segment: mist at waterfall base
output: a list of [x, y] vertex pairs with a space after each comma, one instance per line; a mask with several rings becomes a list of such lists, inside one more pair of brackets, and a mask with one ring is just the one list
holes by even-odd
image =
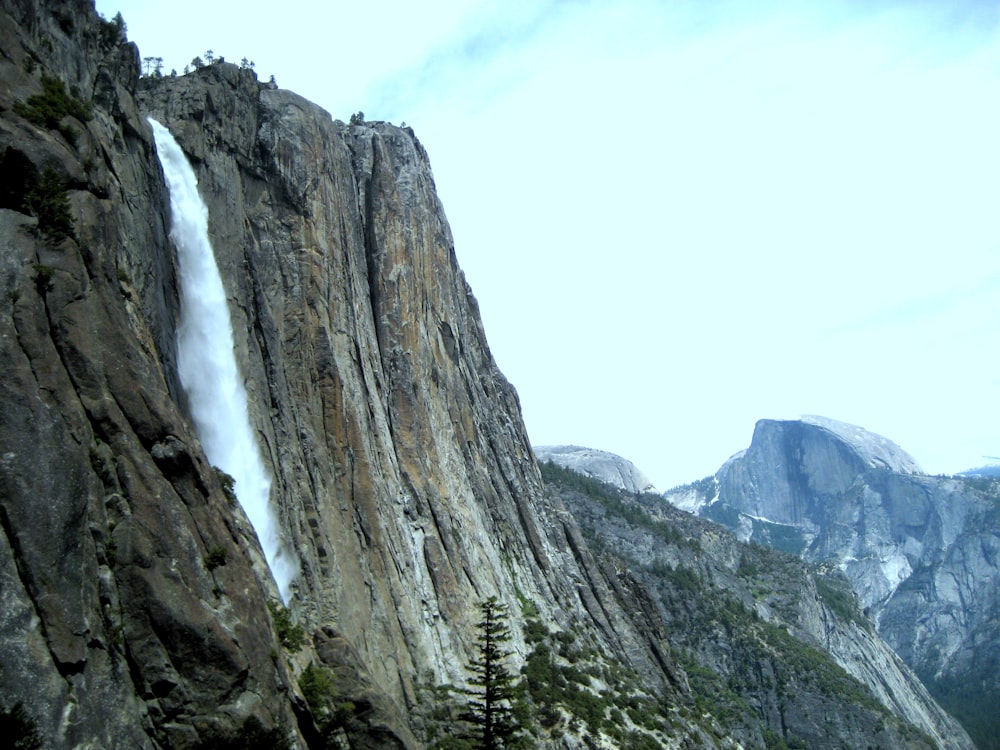
[[160, 161], [170, 195], [171, 217], [170, 235], [177, 249], [180, 286], [180, 323], [178, 331], [178, 366], [180, 381], [188, 398], [191, 415], [207, 458], [212, 464], [233, 477], [235, 492], [259, 539], [283, 601], [288, 602], [290, 584], [299, 569], [292, 555], [281, 543], [279, 526], [270, 502], [271, 477], [264, 465], [249, 419], [247, 396], [235, 359], [233, 331], [225, 291], [208, 236], [208, 211], [198, 192], [196, 177], [182, 150], [166, 127], [150, 118]]

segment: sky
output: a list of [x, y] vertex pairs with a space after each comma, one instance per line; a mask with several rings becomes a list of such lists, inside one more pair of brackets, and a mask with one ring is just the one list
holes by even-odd
[[494, 358], [518, 391], [532, 444], [576, 444], [617, 453], [632, 461], [662, 490], [713, 474], [730, 455], [749, 446], [756, 420], [820, 415], [856, 424], [896, 441], [929, 473], [953, 473], [1000, 456], [1000, 36], [1000, 3], [979, 1], [799, 0], [570, 0], [486, 2], [480, 0], [311, 2], [98, 0], [97, 9], [108, 19], [120, 10], [142, 57], [163, 57], [165, 73], [211, 51], [229, 61], [252, 60], [259, 77], [300, 93], [345, 122], [354, 113], [412, 127], [427, 150], [463, 268], [477, 298]]

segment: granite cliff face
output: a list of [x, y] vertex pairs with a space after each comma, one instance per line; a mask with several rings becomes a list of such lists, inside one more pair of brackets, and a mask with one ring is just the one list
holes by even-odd
[[965, 723], [981, 746], [994, 747], [993, 706], [1000, 687], [1000, 628], [997, 624], [1000, 548], [1000, 483], [989, 477], [932, 477], [921, 474], [912, 459], [890, 441], [855, 427], [830, 420], [811, 418], [793, 422], [760, 421], [749, 449], [729, 460], [714, 477], [667, 493], [669, 501], [727, 525], [743, 539], [781, 548], [815, 562], [832, 563], [843, 570], [882, 636], [919, 675], [938, 698]]
[[[256, 715], [266, 724], [294, 724], [294, 703], [287, 698], [292, 679], [284, 664], [272, 661], [274, 638], [266, 613], [267, 585], [253, 571], [262, 565], [251, 528], [237, 506], [231, 508], [178, 403], [173, 335], [177, 299], [167, 236], [166, 196], [147, 127], [132, 96], [138, 73], [138, 54], [113, 24], [102, 22], [87, 3], [25, 3], [0, 5], [0, 159], [2, 166], [0, 305], [0, 593], [0, 697], [6, 711], [18, 700], [37, 722], [47, 747], [151, 747], [155, 741], [179, 746], [218, 725]], [[210, 571], [203, 561], [212, 548], [230, 562]]]
[[[671, 688], [655, 629], [627, 611], [590, 557], [571, 518], [545, 497], [512, 389], [491, 359], [474, 299], [459, 269], [425, 154], [411, 132], [383, 124], [345, 125], [298, 96], [258, 83], [252, 73], [220, 63], [181, 79], [150, 82], [139, 94], [138, 53], [115, 23], [101, 20], [87, 2], [3, 2], [0, 71], [0, 230], [3, 240], [0, 306], [0, 490], [2, 565], [0, 711], [22, 703], [49, 747], [198, 747], [215, 739], [278, 731], [295, 744], [319, 742], [296, 675], [309, 663], [330, 669], [339, 699], [354, 707], [336, 741], [355, 747], [419, 747], [412, 730], [428, 687], [464, 680], [481, 599], [496, 594], [518, 611], [522, 601], [553, 627], [570, 626], [636, 673], [657, 694]], [[252, 528], [200, 450], [176, 374], [177, 284], [168, 203], [146, 115], [153, 114], [173, 131], [198, 171], [220, 269], [230, 297], [238, 359], [249, 395], [250, 416], [275, 479], [273, 492], [286, 542], [297, 551], [302, 566], [289, 605], [308, 642], [296, 657], [285, 654], [265, 603], [277, 597]], [[525, 646], [518, 628], [513, 646], [523, 656]]]
[[[733, 747], [736, 740], [713, 730], [710, 705], [691, 710], [692, 693], [646, 590], [597, 556], [560, 499], [546, 491], [525, 433], [516, 396], [490, 355], [474, 298], [462, 275], [425, 153], [412, 132], [382, 123], [343, 124], [301, 97], [258, 82], [252, 72], [217, 63], [180, 78], [138, 80], [138, 52], [117, 23], [101, 20], [88, 2], [3, 0], [0, 11], [0, 528], [0, 712], [25, 711], [48, 747], [204, 748], [218, 746], [416, 748], [433, 735], [439, 685], [465, 682], [465, 665], [474, 652], [479, 601], [494, 594], [511, 607], [514, 660], [537, 665], [550, 642], [579, 644], [542, 665], [583, 681], [566, 659], [585, 654], [594, 676], [563, 696], [602, 734], [638, 732], [663, 746]], [[247, 389], [251, 422], [273, 478], [272, 496], [286, 545], [296, 551], [300, 568], [286, 612], [275, 606], [278, 596], [252, 526], [201, 449], [176, 372], [177, 274], [168, 201], [147, 115], [169, 127], [196, 170], [234, 326], [236, 356]], [[547, 712], [534, 740], [539, 747], [582, 747], [586, 731], [546, 692], [534, 706]], [[649, 727], [593, 703], [614, 674], [627, 704], [657, 707]], [[337, 707], [335, 722], [308, 703], [300, 682], [309, 669], [324, 669]], [[304, 645], [295, 651], [287, 617], [302, 628]]]
[[[402, 706], [417, 703], [418, 677], [433, 684], [460, 681], [477, 599], [492, 592], [511, 602], [527, 596], [555, 621], [583, 615], [572, 579], [587, 580], [571, 563], [563, 583], [551, 573], [564, 562], [561, 522], [550, 540], [541, 502], [541, 486], [514, 392], [492, 361], [473, 297], [456, 262], [453, 245], [423, 149], [410, 132], [383, 123], [345, 125], [294, 94], [259, 85], [250, 72], [217, 64], [183, 79], [151, 81], [141, 94], [143, 109], [171, 129], [196, 166], [223, 275], [233, 296], [233, 313], [252, 402], [251, 411], [275, 471], [284, 527], [302, 562], [295, 608], [312, 627], [332, 628], [356, 651], [360, 666]], [[633, 637], [628, 626], [621, 628], [621, 641]]]

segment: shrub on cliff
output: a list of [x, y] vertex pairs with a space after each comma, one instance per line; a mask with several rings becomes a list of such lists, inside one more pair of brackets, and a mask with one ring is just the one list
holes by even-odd
[[37, 125], [57, 130], [74, 146], [77, 140], [77, 131], [62, 122], [65, 117], [73, 117], [83, 122], [92, 119], [92, 106], [81, 99], [76, 91], [68, 91], [60, 79], [42, 73], [41, 80], [43, 93], [29, 97], [25, 102], [15, 102], [13, 111]]
[[305, 640], [305, 634], [302, 626], [293, 622], [291, 612], [285, 607], [271, 600], [267, 605], [272, 618], [279, 641], [283, 647], [291, 653], [298, 652], [303, 647]]
[[46, 168], [38, 179], [31, 183], [24, 197], [24, 208], [37, 219], [39, 230], [49, 239], [56, 242], [67, 237], [75, 237], [75, 227], [70, 208], [68, 192], [61, 177], [52, 168]]
[[111, 20], [107, 20], [102, 17], [100, 31], [100, 43], [103, 48], [107, 50], [127, 41], [127, 26], [121, 13], [119, 11]]
[[357, 708], [353, 702], [341, 699], [337, 691], [332, 673], [328, 669], [310, 664], [302, 673], [298, 681], [299, 686], [308, 705], [327, 747], [335, 747], [334, 734], [355, 715]]

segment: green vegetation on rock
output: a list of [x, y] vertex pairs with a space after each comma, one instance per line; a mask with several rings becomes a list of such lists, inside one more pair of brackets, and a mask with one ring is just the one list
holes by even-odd
[[305, 642], [305, 634], [302, 626], [293, 621], [291, 612], [285, 607], [273, 601], [269, 601], [267, 605], [272, 618], [279, 641], [283, 647], [291, 653], [300, 652]]
[[15, 102], [14, 111], [37, 125], [59, 131], [70, 144], [75, 145], [79, 135], [76, 130], [63, 122], [64, 118], [71, 117], [83, 122], [90, 120], [93, 115], [92, 104], [83, 101], [76, 90], [68, 91], [61, 80], [43, 73], [41, 77], [42, 93], [30, 97], [24, 102]]
[[335, 737], [336, 732], [342, 727], [355, 715], [357, 708], [353, 702], [342, 698], [338, 693], [332, 671], [324, 667], [311, 664], [304, 669], [298, 680], [299, 687], [308, 705], [323, 739], [323, 747], [333, 748], [338, 747]]
[[[731, 533], [666, 504], [662, 498], [635, 496], [568, 470], [542, 464], [543, 477], [578, 520], [585, 535], [596, 540], [602, 554], [617, 557], [616, 570], [625, 569], [651, 591], [663, 616], [672, 653], [687, 679], [690, 708], [681, 701], [674, 709], [684, 711], [713, 736], [730, 736], [749, 746], [788, 748], [819, 746], [848, 746], [860, 736], [875, 747], [926, 746], [927, 739], [879, 703], [868, 688], [844, 670], [812, 637], [803, 617], [822, 603], [839, 622], [871, 628], [859, 609], [850, 585], [839, 571], [806, 564], [796, 556], [765, 547], [739, 543]], [[536, 653], [529, 657], [529, 685], [542, 697], [574, 685], [536, 644]], [[589, 718], [596, 730], [607, 732], [597, 713], [580, 712], [584, 722]], [[851, 716], [837, 721], [816, 721], [821, 715]]]
[[74, 223], [70, 209], [69, 197], [64, 181], [54, 169], [46, 168], [39, 177], [28, 185], [24, 197], [24, 208], [37, 219], [39, 229], [49, 240], [56, 242], [65, 238], [75, 236]]

